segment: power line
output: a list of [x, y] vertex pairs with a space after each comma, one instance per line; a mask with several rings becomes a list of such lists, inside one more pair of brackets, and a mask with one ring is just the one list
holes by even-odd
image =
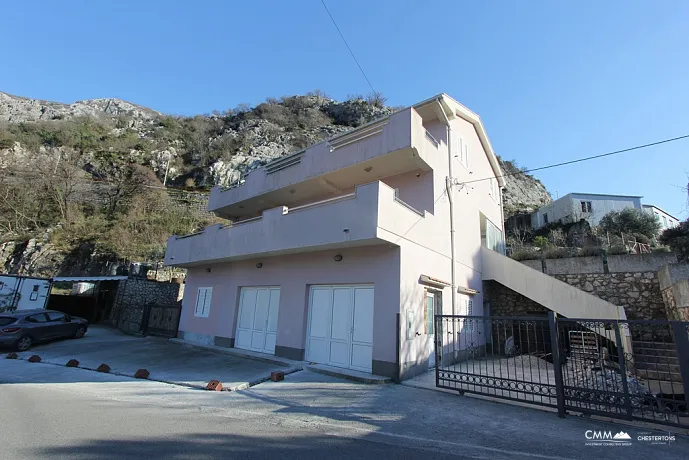
[[343, 41], [350, 53], [355, 62], [365, 79], [372, 91], [372, 92], [376, 93], [374, 88], [355, 55], [341, 31], [335, 20], [333, 16], [326, 5], [324, 0], [321, 0], [321, 2], [326, 11], [333, 23]]
[[[666, 139], [650, 143], [605, 153], [577, 159], [559, 163], [548, 165], [507, 174], [502, 174], [499, 178], [514, 176], [533, 172], [577, 163], [591, 160], [610, 156], [663, 144], [689, 138], [689, 134]], [[492, 179], [492, 177], [484, 178], [461, 182], [462, 185], [467, 184], [484, 181]]]

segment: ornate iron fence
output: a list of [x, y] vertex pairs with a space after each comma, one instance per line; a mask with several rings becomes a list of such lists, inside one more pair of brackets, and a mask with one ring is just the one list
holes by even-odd
[[669, 425], [689, 427], [689, 414], [685, 397], [689, 390], [689, 322], [575, 319], [559, 317], [552, 312], [546, 317], [514, 317], [436, 316], [436, 386], [444, 388], [558, 408], [560, 417], [569, 412], [602, 415], [630, 420], [634, 419]]

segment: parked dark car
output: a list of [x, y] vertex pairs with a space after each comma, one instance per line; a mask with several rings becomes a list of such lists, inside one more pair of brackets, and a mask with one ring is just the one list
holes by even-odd
[[20, 310], [10, 313], [0, 313], [0, 346], [11, 346], [21, 351], [27, 351], [34, 343], [63, 338], [80, 338], [84, 336], [88, 327], [88, 321], [82, 318], [70, 316], [58, 311], [39, 309], [32, 310]]

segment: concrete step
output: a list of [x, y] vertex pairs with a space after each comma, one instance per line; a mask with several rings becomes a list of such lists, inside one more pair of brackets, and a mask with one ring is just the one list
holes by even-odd
[[674, 364], [662, 363], [642, 363], [636, 362], [634, 367], [638, 370], [643, 370], [665, 372], [670, 372], [680, 374], [680, 367], [679, 363]]
[[659, 363], [666, 364], [679, 365], [679, 358], [675, 355], [651, 355], [635, 353], [634, 358], [635, 363], [640, 366], [644, 363]]
[[641, 378], [645, 379], [666, 381], [675, 382], [681, 382], [682, 380], [681, 375], [677, 372], [666, 372], [662, 371], [641, 369], [636, 369], [636, 375]]
[[643, 341], [633, 340], [632, 343], [634, 348], [638, 348], [654, 350], [676, 350], [676, 345], [672, 342], [659, 342]]

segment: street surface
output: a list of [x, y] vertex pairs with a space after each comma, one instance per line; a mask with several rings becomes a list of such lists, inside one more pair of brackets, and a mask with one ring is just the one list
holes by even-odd
[[278, 458], [369, 459], [385, 457], [399, 459], [426, 458], [544, 459], [593, 458], [602, 459], [686, 459], [689, 454], [689, 441], [681, 436], [670, 445], [657, 446], [635, 442], [631, 447], [585, 447], [584, 431], [589, 430], [627, 431], [635, 439], [639, 429], [574, 417], [559, 419], [552, 413], [398, 385], [365, 385], [304, 371], [288, 375], [283, 383], [266, 382], [246, 390], [231, 392], [212, 392], [49, 364], [0, 359], [0, 430], [2, 442], [1, 459], [71, 459], [158, 458], [173, 459], [240, 458], [257, 459]]

